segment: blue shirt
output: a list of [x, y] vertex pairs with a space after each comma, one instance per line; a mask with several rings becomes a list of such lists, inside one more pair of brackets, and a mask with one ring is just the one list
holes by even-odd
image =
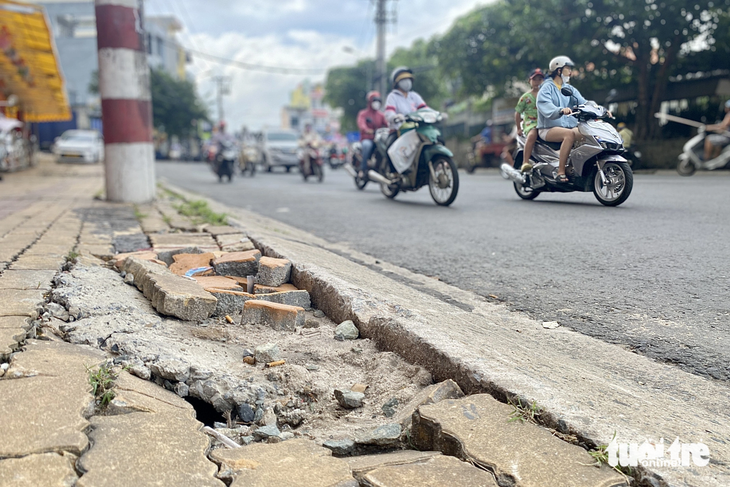
[[488, 126], [482, 130], [480, 136], [481, 134], [482, 139], [487, 143], [491, 143], [492, 141], [492, 128]]
[[[556, 127], [571, 128], [576, 127], [578, 123], [576, 117], [561, 114], [562, 109], [571, 107], [571, 98], [562, 94], [552, 78], [549, 78], [542, 83], [537, 97], [538, 119], [538, 129], [544, 129]], [[577, 104], [584, 104], [586, 101], [575, 87], [568, 85], [573, 89], [574, 98], [577, 100]]]

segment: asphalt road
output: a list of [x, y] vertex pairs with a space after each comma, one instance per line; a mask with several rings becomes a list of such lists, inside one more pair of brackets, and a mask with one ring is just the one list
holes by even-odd
[[426, 187], [415, 193], [400, 193], [395, 200], [387, 200], [372, 183], [363, 191], [357, 191], [345, 170], [327, 171], [324, 183], [304, 183], [299, 173], [259, 173], [253, 178], [237, 176], [231, 184], [220, 184], [205, 163], [157, 163], [157, 174], [174, 184], [205, 195], [231, 206], [246, 208], [303, 229], [332, 242], [348, 242], [351, 247], [372, 256], [505, 303], [542, 321], [556, 321], [577, 331], [678, 366], [686, 371], [723, 381], [730, 379], [730, 173], [703, 173], [687, 179], [673, 174], [636, 175], [632, 196], [619, 208], [602, 207], [590, 193], [543, 194], [533, 201], [520, 201], [510, 183], [488, 170], [471, 175], [460, 173], [461, 187], [456, 201], [449, 209], [435, 206]]

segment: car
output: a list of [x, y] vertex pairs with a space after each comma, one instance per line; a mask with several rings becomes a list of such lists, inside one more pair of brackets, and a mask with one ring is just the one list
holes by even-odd
[[267, 172], [271, 172], [274, 167], [285, 167], [288, 173], [292, 167], [297, 167], [299, 164], [297, 155], [299, 138], [297, 132], [290, 130], [272, 130], [263, 131], [261, 144], [262, 164]]
[[66, 130], [55, 142], [52, 149], [58, 163], [72, 162], [83, 163], [97, 163], [103, 160], [104, 150], [103, 138], [99, 132], [92, 130]]

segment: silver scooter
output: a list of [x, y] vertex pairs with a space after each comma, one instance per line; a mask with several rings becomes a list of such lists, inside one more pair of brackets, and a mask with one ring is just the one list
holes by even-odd
[[[683, 145], [683, 153], [679, 155], [679, 161], [677, 167], [677, 172], [683, 176], [691, 176], [698, 170], [712, 170], [724, 168], [730, 164], [730, 145], [726, 145], [722, 150], [718, 156], [707, 161], [704, 160], [704, 149], [705, 139], [713, 134], [708, 134], [705, 129], [705, 124], [684, 118], [656, 112], [655, 117], [665, 121], [671, 121], [698, 128], [698, 133]], [[730, 132], [723, 132], [725, 136], [730, 137]]]
[[[530, 162], [534, 166], [526, 172], [521, 171], [525, 141], [525, 136], [517, 136], [518, 147], [514, 155], [514, 167], [506, 163], [501, 164], [502, 176], [513, 181], [515, 190], [519, 197], [526, 200], [532, 200], [543, 192], [593, 192], [597, 200], [605, 206], [619, 206], [630, 196], [633, 186], [633, 173], [626, 158], [623, 157], [624, 149], [622, 139], [612, 125], [601, 120], [608, 117], [608, 110], [589, 100], [586, 104], [575, 106], [571, 115], [578, 119], [578, 129], [583, 137], [577, 141], [570, 153], [566, 166], [566, 173], [570, 182], [563, 183], [557, 182], [557, 172], [559, 164], [559, 152], [561, 143], [548, 142], [538, 138], [534, 148]], [[570, 87], [566, 86], [560, 91], [566, 96], [571, 96]]]

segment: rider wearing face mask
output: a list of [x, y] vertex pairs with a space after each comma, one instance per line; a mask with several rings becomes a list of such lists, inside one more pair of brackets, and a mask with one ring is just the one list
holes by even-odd
[[551, 142], [561, 142], [557, 182], [563, 183], [568, 182], [565, 169], [568, 157], [575, 141], [581, 137], [580, 133], [576, 127], [578, 123], [576, 117], [570, 116], [572, 103], [582, 104], [587, 103], [578, 90], [571, 86], [573, 93], [573, 100], [568, 96], [563, 95], [560, 91], [563, 86], [568, 84], [572, 73], [573, 62], [566, 56], [558, 56], [551, 60], [549, 66], [550, 77], [543, 82], [537, 95], [538, 119], [538, 134], [541, 139]]
[[380, 92], [372, 91], [367, 94], [368, 107], [360, 111], [357, 118], [357, 124], [360, 131], [360, 137], [362, 144], [362, 157], [360, 178], [364, 178], [368, 170], [367, 162], [372, 155], [375, 146], [373, 140], [376, 129], [387, 127], [387, 123], [383, 114], [380, 110], [381, 106]]
[[385, 118], [390, 126], [396, 128], [403, 122], [404, 116], [427, 106], [423, 99], [419, 94], [412, 90], [413, 84], [413, 73], [408, 67], [398, 67], [392, 72], [391, 79], [393, 90], [387, 97], [385, 111]]

